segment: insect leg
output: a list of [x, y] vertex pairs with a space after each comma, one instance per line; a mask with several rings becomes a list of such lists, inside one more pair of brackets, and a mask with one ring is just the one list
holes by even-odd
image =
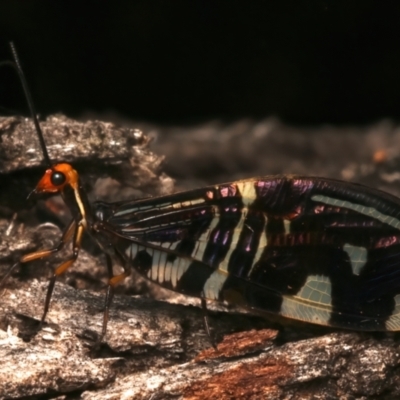
[[[124, 272], [118, 275], [114, 276], [113, 273], [112, 261], [110, 255], [106, 253], [106, 260], [109, 279], [108, 284], [105, 301], [105, 305], [103, 317], [103, 324], [102, 331], [100, 339], [100, 342], [102, 342], [106, 334], [107, 326], [109, 318], [109, 311], [114, 294], [114, 287], [118, 284], [131, 274], [131, 269], [129, 263], [123, 262], [124, 267]], [[123, 261], [122, 256], [121, 259]]]
[[[105, 336], [107, 328], [107, 326], [109, 318], [109, 309], [111, 305], [112, 300], [114, 296], [114, 287], [109, 284], [108, 284], [107, 288], [103, 318], [103, 322], [102, 331], [100, 339], [100, 342], [102, 342]], [[110, 282], [113, 277], [113, 269], [111, 256], [105, 252], [108, 275], [109, 282]]]
[[[41, 320], [40, 326], [42, 326], [46, 316], [49, 309], [50, 302], [57, 277], [61, 275], [74, 263], [78, 256], [81, 245], [82, 235], [84, 231], [84, 226], [79, 223], [74, 233], [73, 244], [73, 252], [72, 257], [67, 260], [55, 269], [54, 273], [49, 283], [46, 295], [44, 310]], [[75, 228], [76, 223], [72, 224]]]
[[214, 349], [218, 349], [217, 348], [214, 338], [211, 334], [211, 333], [208, 321], [208, 312], [207, 305], [206, 301], [204, 297], [204, 293], [202, 293], [201, 296], [201, 305], [203, 313], [203, 318], [204, 328], [210, 341], [210, 342]]
[[72, 220], [67, 227], [64, 232], [60, 241], [54, 248], [45, 250], [41, 250], [30, 253], [23, 256], [14, 264], [10, 267], [2, 278], [0, 282], [0, 286], [1, 288], [8, 277], [9, 277], [13, 270], [22, 264], [35, 260], [47, 257], [51, 255], [60, 251], [64, 246], [64, 245], [70, 241], [75, 230], [76, 224], [75, 220]]

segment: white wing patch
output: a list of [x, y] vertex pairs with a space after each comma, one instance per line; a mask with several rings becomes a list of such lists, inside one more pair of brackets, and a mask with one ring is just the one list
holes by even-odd
[[205, 298], [211, 300], [219, 300], [219, 295], [224, 284], [228, 277], [228, 274], [224, 271], [219, 270], [215, 270], [210, 276], [206, 282], [203, 288], [203, 293]]
[[328, 277], [320, 275], [310, 275], [303, 286], [295, 296], [283, 296], [283, 301], [281, 307], [280, 314], [287, 317], [319, 324], [328, 324], [331, 316], [331, 283]]
[[386, 322], [386, 329], [390, 331], [398, 331], [400, 328], [400, 295], [396, 295], [394, 298], [395, 302], [395, 307], [392, 314], [388, 320]]
[[365, 247], [361, 247], [355, 246], [349, 244], [345, 244], [343, 248], [349, 256], [351, 263], [352, 270], [354, 275], [359, 275], [361, 270], [365, 265], [367, 261], [368, 252], [366, 248]]

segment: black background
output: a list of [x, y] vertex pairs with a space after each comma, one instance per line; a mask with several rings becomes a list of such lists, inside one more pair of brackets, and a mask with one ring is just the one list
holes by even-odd
[[[14, 1], [0, 1], [0, 59], [9, 58], [8, 40], [13, 40], [16, 44], [33, 93], [37, 109], [44, 115], [60, 111], [72, 117], [78, 117], [89, 111], [100, 113], [111, 111], [132, 119], [150, 121], [154, 123], [189, 122], [217, 118], [263, 117], [273, 115], [290, 124], [365, 124], [389, 117], [398, 120], [400, 116], [400, 2], [356, 1], [207, 1], [203, 0], [143, 1]], [[4, 68], [0, 72], [0, 113], [27, 112], [17, 79]]]

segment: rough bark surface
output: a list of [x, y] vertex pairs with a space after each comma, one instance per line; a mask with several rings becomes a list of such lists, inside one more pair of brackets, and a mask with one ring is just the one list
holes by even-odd
[[[101, 329], [103, 295], [83, 290], [76, 290], [65, 284], [58, 284], [47, 323], [40, 331], [36, 331], [42, 310], [46, 283], [34, 280], [6, 290], [2, 297], [1, 313], [0, 352], [2, 363], [0, 370], [0, 393], [3, 398], [46, 395], [55, 397], [64, 394], [71, 398], [98, 399], [158, 399], [177, 398], [194, 399], [217, 398], [221, 399], [310, 398], [330, 399], [343, 398], [398, 398], [400, 394], [400, 350], [398, 341], [389, 337], [376, 337], [367, 334], [338, 332], [312, 335], [307, 340], [292, 331], [290, 340], [280, 341], [276, 330], [261, 327], [263, 321], [253, 317], [235, 314], [213, 313], [210, 318], [213, 330], [226, 335], [215, 351], [211, 346], [202, 326], [201, 312], [197, 307], [170, 304], [153, 300], [117, 295], [105, 344], [97, 345], [96, 340]], [[248, 329], [239, 333], [229, 332]]]
[[[57, 283], [49, 314], [42, 329], [38, 330], [47, 286], [48, 266], [56, 266], [65, 252], [51, 259], [32, 263], [15, 272], [3, 287], [0, 305], [0, 398], [119, 399], [206, 399], [266, 399], [395, 399], [400, 397], [400, 344], [395, 335], [334, 331], [306, 325], [286, 326], [277, 330], [277, 325], [260, 318], [211, 305], [210, 324], [218, 343], [217, 349], [212, 348], [203, 328], [202, 313], [197, 300], [174, 295], [149, 284], [135, 274], [121, 286], [113, 304], [105, 344], [97, 343], [102, 323], [106, 272], [103, 257], [89, 241], [84, 246], [74, 267]], [[191, 128], [158, 128], [143, 124], [136, 125], [159, 136], [153, 147], [167, 156], [166, 170], [178, 177], [179, 188], [270, 173], [290, 172], [351, 179], [396, 192], [398, 159], [392, 149], [400, 147], [399, 130], [388, 122], [361, 129], [337, 129], [326, 127], [319, 130], [295, 130], [272, 119], [259, 122], [243, 121], [233, 124], [211, 123]], [[48, 119], [44, 126], [52, 159], [75, 162], [94, 198], [108, 198], [113, 187], [113, 201], [129, 195], [158, 194], [172, 190], [172, 180], [160, 170], [160, 159], [148, 150], [149, 139], [135, 130], [101, 122], [79, 123], [58, 115]], [[30, 122], [13, 117], [0, 120], [1, 187], [0, 254], [0, 276], [24, 253], [53, 246], [57, 241], [67, 214], [59, 203], [51, 199], [28, 211], [19, 196], [35, 187], [35, 177], [42, 173], [41, 157]], [[113, 141], [125, 144], [115, 154], [105, 155], [106, 149]], [[57, 132], [72, 136], [68, 151], [61, 145], [52, 147], [51, 143], [66, 143]], [[93, 148], [88, 139], [97, 133], [103, 139]], [[140, 190], [126, 193], [125, 186], [134, 186], [135, 181]], [[20, 153], [4, 158], [15, 147], [20, 146]], [[124, 135], [134, 135], [135, 140], [122, 142]], [[10, 226], [10, 215], [18, 215]], [[112, 180], [103, 179], [108, 170]], [[90, 131], [81, 142], [79, 135]], [[24, 152], [24, 145], [36, 150]], [[56, 153], [55, 147], [67, 154]]]

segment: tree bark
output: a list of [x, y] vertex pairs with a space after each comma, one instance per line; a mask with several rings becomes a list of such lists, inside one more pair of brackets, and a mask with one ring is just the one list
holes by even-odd
[[[4, 291], [1, 306], [0, 355], [2, 362], [0, 370], [0, 394], [3, 399], [48, 394], [55, 396], [79, 391], [83, 399], [159, 399], [177, 398], [194, 399], [216, 398], [220, 399], [311, 398], [397, 398], [400, 394], [400, 357], [399, 344], [394, 338], [361, 333], [339, 332], [312, 335], [306, 339], [301, 339], [301, 335], [288, 331], [292, 338], [283, 343], [279, 341], [278, 331], [267, 327], [268, 323], [252, 316], [226, 313], [212, 313], [209, 319], [213, 332], [224, 333], [224, 338], [214, 350], [203, 328], [201, 310], [197, 307], [166, 303], [139, 297], [117, 296], [113, 306], [105, 344], [99, 345], [96, 341], [101, 330], [103, 295], [83, 290], [76, 290], [65, 284], [57, 284], [50, 312], [45, 325], [37, 333], [38, 323], [42, 312], [46, 283], [34, 280]], [[230, 332], [249, 328], [242, 332]]]

